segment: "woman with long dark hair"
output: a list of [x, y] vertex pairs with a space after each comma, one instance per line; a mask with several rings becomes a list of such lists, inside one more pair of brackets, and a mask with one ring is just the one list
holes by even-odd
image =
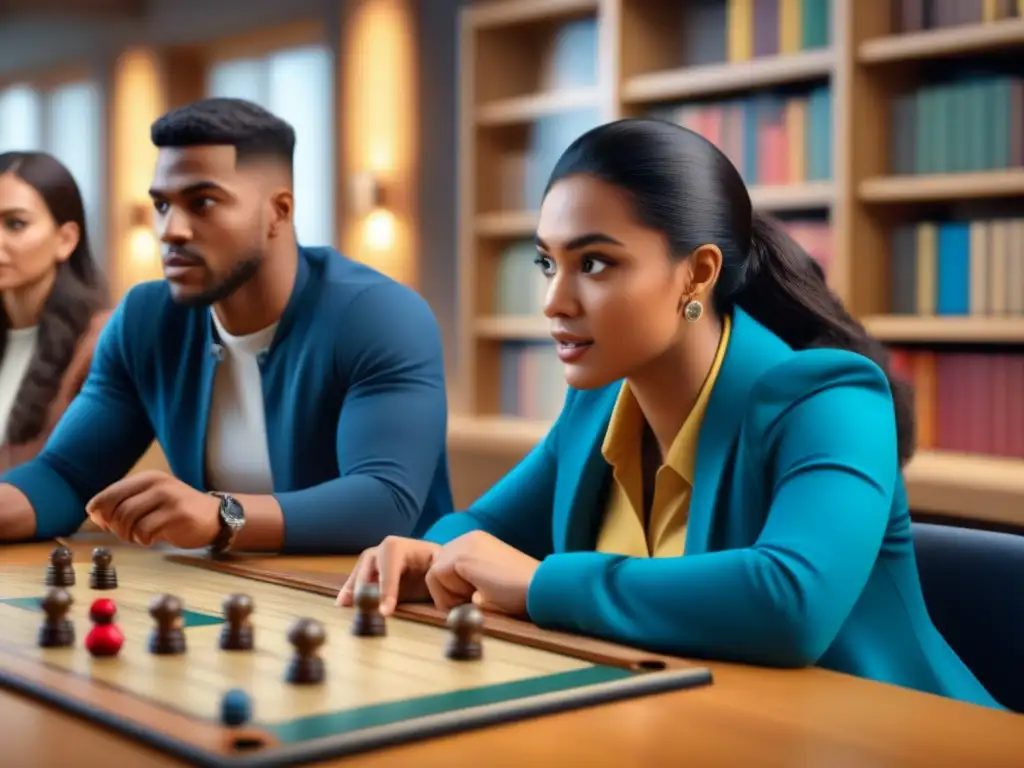
[[347, 606], [362, 583], [378, 581], [385, 615], [399, 599], [431, 599], [444, 610], [472, 599], [483, 607], [525, 617], [540, 625], [676, 655], [787, 667], [814, 665], [998, 708], [930, 621], [917, 574], [902, 467], [914, 451], [911, 392], [892, 376], [885, 349], [856, 322], [827, 287], [822, 270], [778, 227], [756, 213], [738, 171], [711, 142], [674, 124], [650, 120], [623, 120], [598, 127], [573, 142], [556, 165], [544, 198], [537, 232], [538, 264], [550, 282], [545, 310], [571, 388], [556, 425], [524, 461], [466, 512], [443, 516], [421, 540], [391, 539], [364, 553], [338, 597]]
[[78, 186], [67, 168], [51, 155], [41, 152], [9, 152], [0, 154], [0, 400], [0, 472], [33, 458], [43, 448], [49, 435], [80, 388], [90, 367], [94, 343], [107, 315], [105, 286], [90, 250], [83, 203]]

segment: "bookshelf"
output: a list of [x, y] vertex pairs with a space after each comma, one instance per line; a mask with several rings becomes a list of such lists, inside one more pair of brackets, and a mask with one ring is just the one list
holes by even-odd
[[[974, 67], [990, 58], [1005, 62], [1024, 53], [1024, 21], [1016, 0], [963, 0], [953, 20], [930, 8], [933, 0], [768, 0], [481, 0], [464, 8], [461, 18], [459, 160], [459, 368], [450, 429], [452, 447], [513, 464], [544, 436], [561, 403], [557, 372], [541, 359], [548, 336], [533, 264], [521, 265], [528, 253], [544, 177], [567, 142], [594, 124], [622, 117], [652, 115], [675, 120], [724, 142], [723, 113], [777, 96], [786, 129], [784, 144], [791, 159], [798, 151], [789, 127], [791, 111], [801, 114], [800, 162], [772, 170], [762, 161], [736, 161], [746, 177], [755, 206], [792, 223], [794, 236], [826, 267], [829, 283], [869, 330], [896, 350], [959, 351], [966, 346], [978, 354], [1015, 348], [1024, 361], [1024, 308], [1014, 313], [1012, 296], [988, 311], [894, 311], [893, 282], [895, 229], [958, 216], [1002, 216], [1024, 192], [1024, 158], [1000, 163], [965, 160], [918, 163], [897, 157], [896, 104], [935, 74]], [[914, 511], [995, 526], [1024, 528], [1024, 445], [1018, 456], [941, 444], [928, 439], [905, 472]], [[522, 383], [543, 379], [549, 392], [512, 393]], [[825, 122], [814, 123], [814, 93], [827, 102]], [[913, 13], [928, 5], [931, 28], [923, 29]], [[509, 349], [523, 352], [510, 373]], [[758, 15], [772, 4], [779, 9], [774, 19]], [[1018, 253], [1024, 271], [1024, 223]]]

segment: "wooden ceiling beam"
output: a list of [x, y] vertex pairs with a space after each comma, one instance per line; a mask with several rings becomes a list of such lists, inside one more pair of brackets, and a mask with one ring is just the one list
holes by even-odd
[[130, 18], [142, 16], [145, 12], [146, 0], [0, 0], [0, 15], [7, 17], [39, 17], [59, 14], [78, 18], [115, 17]]

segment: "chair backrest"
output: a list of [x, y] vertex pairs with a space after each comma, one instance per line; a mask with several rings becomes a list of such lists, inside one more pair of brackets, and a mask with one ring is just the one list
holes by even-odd
[[1024, 713], [1024, 536], [933, 524], [913, 523], [915, 548], [924, 595], [932, 620], [954, 650], [996, 699], [1011, 710]]

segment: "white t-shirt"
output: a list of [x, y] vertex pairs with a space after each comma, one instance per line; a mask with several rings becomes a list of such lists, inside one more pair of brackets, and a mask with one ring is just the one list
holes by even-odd
[[269, 348], [276, 330], [276, 324], [244, 336], [232, 336], [222, 326], [214, 310], [211, 315], [222, 344], [223, 354], [217, 366], [207, 432], [206, 464], [209, 487], [213, 490], [238, 493], [268, 494], [274, 491], [266, 431], [262, 383], [258, 355]]
[[8, 420], [23, 380], [36, 349], [38, 338], [38, 325], [20, 329], [8, 329], [6, 336], [6, 345], [0, 367], [0, 443], [5, 442]]

